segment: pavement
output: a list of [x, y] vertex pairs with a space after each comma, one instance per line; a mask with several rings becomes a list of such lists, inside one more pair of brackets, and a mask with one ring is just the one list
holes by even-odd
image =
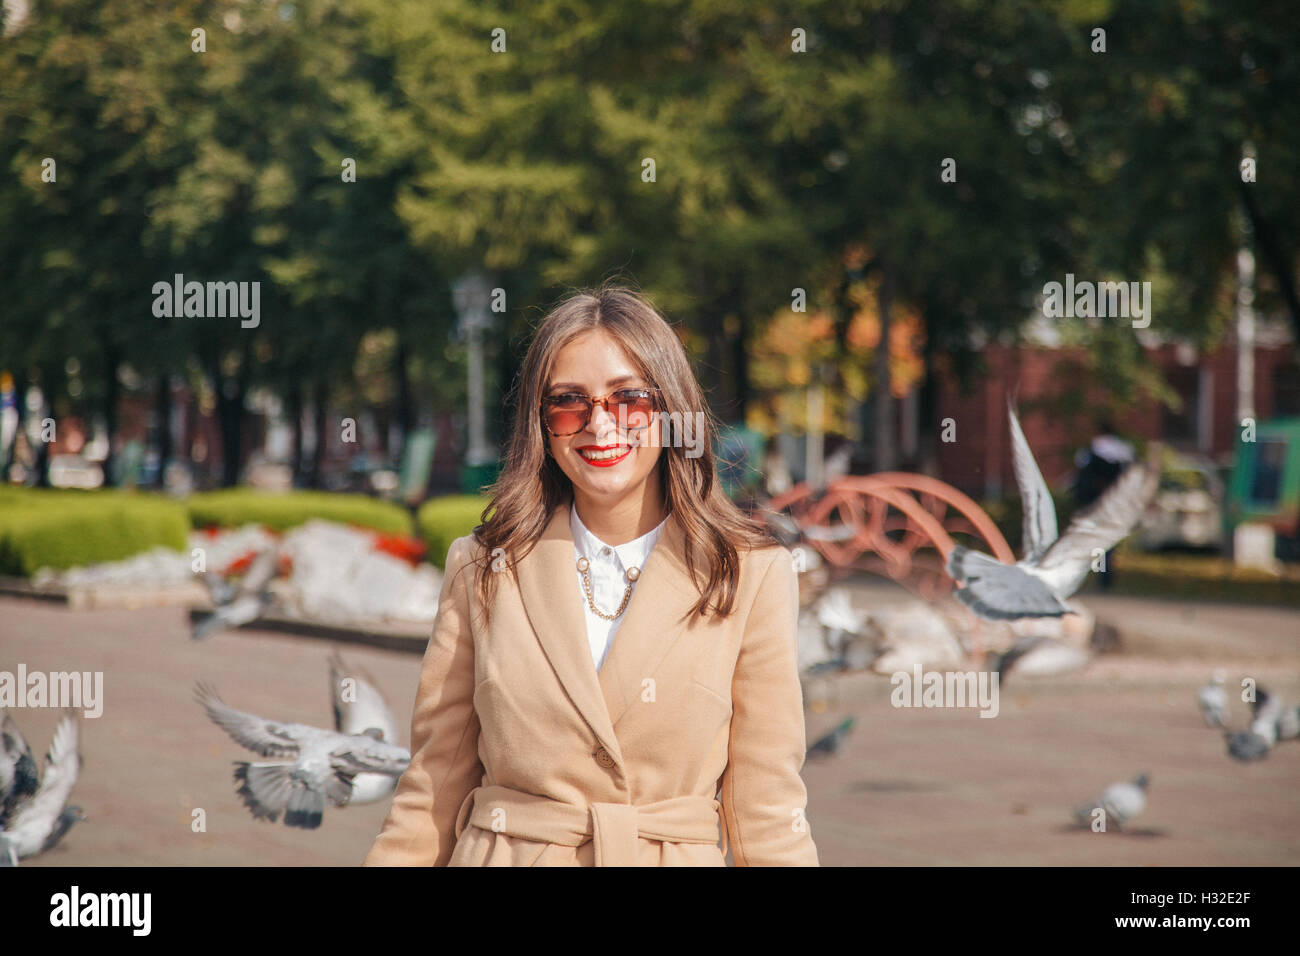
[[[980, 718], [974, 709], [892, 708], [888, 677], [858, 673], [837, 680], [829, 705], [805, 718], [810, 742], [850, 714], [857, 724], [838, 755], [807, 761], [808, 816], [823, 865], [1294, 865], [1300, 862], [1300, 741], [1284, 742], [1259, 764], [1241, 765], [1227, 758], [1221, 735], [1203, 726], [1194, 693], [1216, 666], [1228, 670], [1230, 685], [1246, 675], [1295, 702], [1300, 699], [1300, 611], [1090, 595], [1095, 612], [1120, 627], [1123, 648], [1071, 676], [1006, 681], [997, 718]], [[51, 602], [0, 596], [0, 669], [104, 671], [104, 716], [82, 721], [84, 765], [73, 796], [91, 820], [77, 825], [57, 848], [23, 865], [356, 865], [363, 859], [387, 812], [387, 803], [327, 809], [322, 828], [308, 832], [252, 819], [234, 792], [233, 761], [253, 759], [210, 722], [191, 696], [195, 680], [212, 681], [230, 705], [281, 720], [328, 725], [330, 714], [327, 657], [335, 645], [379, 682], [404, 729], [413, 707], [421, 656], [411, 652], [252, 629], [223, 633], [197, 645], [189, 639], [188, 611], [179, 607], [77, 609]], [[1114, 782], [1144, 771], [1152, 777], [1148, 808], [1128, 832], [1093, 833], [1071, 827], [1071, 810]], [[34, 751], [43, 755], [59, 715], [54, 710], [13, 710]], [[882, 592], [859, 583], [854, 600], [869, 603]], [[205, 811], [205, 833], [192, 828], [196, 808]], [[1245, 725], [1247, 706], [1234, 702], [1234, 722]]]

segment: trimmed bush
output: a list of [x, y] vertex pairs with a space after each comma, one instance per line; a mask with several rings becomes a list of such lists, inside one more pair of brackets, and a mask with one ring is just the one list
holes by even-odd
[[30, 576], [43, 567], [62, 570], [76, 566], [120, 560], [159, 546], [185, 551], [190, 524], [184, 506], [161, 496], [124, 492], [29, 489], [7, 487], [0, 490], [0, 573]]
[[315, 519], [355, 525], [387, 533], [410, 534], [413, 530], [409, 513], [397, 504], [360, 495], [309, 491], [268, 493], [247, 489], [230, 489], [194, 494], [185, 502], [193, 525], [200, 528], [213, 526], [233, 528], [250, 523], [260, 524], [273, 531], [282, 532]]
[[419, 508], [416, 518], [417, 531], [428, 547], [428, 559], [437, 566], [445, 569], [446, 556], [452, 542], [457, 538], [470, 534], [481, 521], [481, 514], [491, 501], [489, 497], [475, 495], [450, 495], [429, 500]]

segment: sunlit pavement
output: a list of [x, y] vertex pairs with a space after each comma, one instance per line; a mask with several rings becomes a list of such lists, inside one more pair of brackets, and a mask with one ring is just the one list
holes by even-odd
[[[933, 864], [1152, 865], [1296, 864], [1300, 857], [1300, 741], [1283, 742], [1263, 762], [1244, 766], [1228, 759], [1221, 735], [1203, 726], [1193, 695], [1215, 666], [1227, 669], [1230, 685], [1248, 675], [1296, 703], [1300, 691], [1300, 611], [1087, 596], [1097, 614], [1120, 627], [1125, 649], [1070, 677], [1010, 680], [1002, 690], [998, 718], [980, 718], [976, 709], [893, 709], [888, 677], [862, 674], [841, 679], [837, 701], [806, 718], [810, 741], [851, 713], [858, 721], [843, 751], [826, 761], [809, 760], [803, 773], [810, 792], [808, 815], [824, 864], [929, 865]], [[0, 597], [0, 669], [104, 671], [103, 717], [82, 720], [84, 765], [73, 798], [88, 814], [55, 850], [23, 865], [355, 865], [363, 858], [387, 811], [386, 804], [326, 810], [323, 827], [313, 833], [253, 820], [234, 793], [233, 761], [253, 759], [208, 720], [191, 696], [195, 680], [211, 681], [230, 705], [276, 719], [329, 724], [328, 641], [251, 631], [222, 634], [196, 646], [188, 637], [188, 617], [181, 608], [77, 612], [55, 604]], [[1110, 783], [1142, 772], [1152, 776], [1148, 810], [1127, 833], [1072, 830], [1070, 811]], [[417, 655], [345, 645], [344, 656], [372, 673], [406, 728], [421, 663]], [[34, 751], [43, 756], [58, 716], [53, 710], [13, 710]], [[867, 604], [883, 591], [861, 583], [854, 600]], [[206, 833], [192, 832], [193, 809], [206, 810]], [[1234, 703], [1234, 720], [1245, 723], [1246, 705]]]

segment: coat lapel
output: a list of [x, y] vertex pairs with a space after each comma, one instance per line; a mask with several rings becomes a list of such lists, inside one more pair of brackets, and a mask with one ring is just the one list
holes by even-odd
[[569, 524], [569, 503], [556, 507], [541, 538], [516, 567], [521, 595], [530, 624], [569, 697], [611, 756], [621, 764], [623, 757], [613, 728], [632, 701], [639, 698], [644, 678], [653, 677], [660, 663], [683, 633], [682, 620], [699, 595], [685, 568], [684, 537], [675, 514], [671, 514], [658, 542], [647, 559], [599, 675], [592, 662], [583, 607], [574, 564], [574, 545]]
[[669, 517], [662, 534], [646, 561], [600, 672], [599, 681], [608, 707], [611, 723], [616, 726], [630, 704], [640, 699], [644, 681], [655, 676], [661, 663], [685, 632], [685, 618], [700, 595], [687, 573], [684, 551], [684, 534], [674, 512]]

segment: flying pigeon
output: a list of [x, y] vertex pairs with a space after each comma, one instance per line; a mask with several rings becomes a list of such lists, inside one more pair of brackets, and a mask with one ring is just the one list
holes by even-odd
[[812, 524], [803, 524], [791, 515], [781, 512], [768, 511], [765, 516], [769, 528], [779, 543], [788, 548], [793, 547], [803, 540], [816, 540], [832, 542], [847, 540], [858, 533], [858, 529], [849, 524], [839, 524], [828, 527]]
[[222, 630], [239, 627], [257, 620], [272, 602], [268, 587], [278, 569], [279, 549], [273, 544], [257, 554], [236, 589], [225, 582], [215, 583], [205, 576], [203, 580], [208, 587], [216, 608], [214, 612], [198, 619], [193, 625], [192, 638], [198, 641]]
[[1254, 716], [1250, 727], [1243, 731], [1225, 730], [1225, 739], [1229, 755], [1242, 762], [1263, 759], [1278, 741], [1278, 725], [1284, 713], [1280, 699], [1268, 693], [1263, 687], [1258, 687], [1253, 705]]
[[0, 832], [0, 866], [18, 866], [18, 860], [35, 856], [54, 847], [75, 823], [86, 819], [80, 806], [66, 806], [67, 799], [75, 785], [82, 761], [78, 747], [78, 725], [75, 715], [68, 713], [60, 719], [45, 759], [44, 775], [35, 793], [13, 805], [4, 827]]
[[[396, 743], [398, 739], [397, 721], [372, 678], [366, 672], [349, 668], [337, 650], [330, 656], [330, 678], [335, 730], [342, 734], [351, 735], [363, 734], [372, 729], [379, 731], [380, 739], [389, 743]], [[396, 789], [397, 777], [387, 774], [361, 773], [352, 780], [351, 804], [364, 804], [386, 799]]]
[[989, 670], [998, 674], [1000, 683], [1004, 683], [1012, 670], [1021, 676], [1048, 676], [1071, 672], [1082, 668], [1090, 661], [1091, 655], [1089, 651], [1052, 638], [1037, 635], [1020, 638], [1004, 653], [989, 652], [986, 659]]
[[1226, 728], [1228, 715], [1228, 696], [1224, 686], [1226, 675], [1223, 670], [1216, 670], [1212, 676], [1211, 682], [1198, 690], [1197, 701], [1202, 714], [1208, 726], [1215, 728]]
[[854, 724], [854, 718], [849, 717], [833, 730], [810, 746], [807, 751], [808, 756], [829, 756], [835, 754], [843, 744]]
[[841, 669], [865, 670], [877, 656], [874, 646], [872, 629], [869, 625], [869, 613], [853, 610], [848, 590], [843, 587], [832, 587], [820, 598], [815, 607], [817, 623], [821, 629], [824, 647]]
[[294, 723], [280, 723], [233, 709], [222, 702], [213, 686], [199, 683], [195, 694], [210, 718], [242, 746], [266, 758], [285, 758], [274, 762], [236, 762], [235, 779], [240, 785], [237, 791], [255, 818], [275, 822], [282, 811], [286, 826], [316, 829], [321, 823], [326, 800], [338, 807], [350, 802], [354, 778], [366, 772], [398, 776], [410, 765], [410, 751], [383, 741], [380, 729], [371, 728], [356, 736]]
[[1095, 554], [1108, 551], [1131, 532], [1158, 489], [1159, 469], [1152, 446], [1152, 461], [1130, 465], [1099, 499], [1076, 515], [1064, 535], [1059, 538], [1054, 503], [1030, 450], [1013, 407], [1008, 403], [1015, 477], [1020, 490], [1024, 515], [1022, 560], [1009, 566], [987, 555], [959, 545], [950, 550], [945, 566], [947, 573], [961, 586], [954, 596], [980, 616], [992, 620], [1012, 620], [1025, 617], [1060, 616], [1074, 611], [1065, 600], [1076, 592], [1086, 578]]
[[1120, 782], [1109, 785], [1097, 800], [1090, 804], [1075, 809], [1075, 819], [1085, 825], [1091, 825], [1096, 808], [1101, 808], [1105, 813], [1106, 826], [1113, 822], [1122, 831], [1126, 825], [1146, 809], [1146, 794], [1149, 784], [1149, 776], [1144, 772], [1131, 782]]
[[39, 768], [23, 735], [7, 711], [0, 722], [0, 830], [4, 829], [17, 807], [36, 793], [39, 783]]

